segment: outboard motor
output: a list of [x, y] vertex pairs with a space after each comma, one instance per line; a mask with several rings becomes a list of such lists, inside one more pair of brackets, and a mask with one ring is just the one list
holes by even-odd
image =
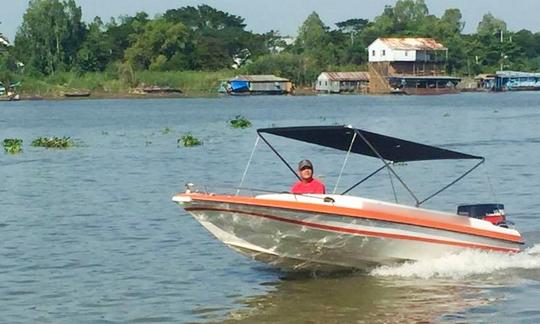
[[485, 220], [490, 222], [495, 225], [503, 227], [508, 228], [505, 215], [504, 208], [504, 204], [495, 204], [483, 204], [461, 205], [458, 206], [457, 213], [458, 215], [470, 217]]

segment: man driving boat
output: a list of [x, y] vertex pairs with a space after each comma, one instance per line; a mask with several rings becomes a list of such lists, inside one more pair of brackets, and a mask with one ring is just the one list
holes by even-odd
[[325, 187], [323, 183], [317, 179], [313, 178], [313, 166], [310, 160], [305, 159], [299, 162], [298, 167], [298, 172], [300, 180], [293, 185], [291, 189], [291, 193], [296, 194], [325, 194]]

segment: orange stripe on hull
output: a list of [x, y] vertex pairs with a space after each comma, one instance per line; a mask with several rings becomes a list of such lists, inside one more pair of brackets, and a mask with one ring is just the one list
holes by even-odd
[[413, 236], [409, 235], [397, 234], [354, 229], [336, 226], [322, 224], [284, 218], [277, 216], [259, 213], [249, 212], [238, 210], [218, 208], [208, 207], [186, 207], [185, 210], [190, 212], [193, 211], [216, 211], [237, 213], [260, 217], [283, 222], [299, 225], [336, 232], [381, 238], [387, 238], [405, 240], [417, 241], [438, 244], [457, 246], [461, 247], [493, 251], [512, 253], [520, 252], [520, 248], [508, 248], [492, 246], [481, 244], [459, 242]]
[[217, 195], [210, 195], [196, 193], [192, 194], [179, 194], [179, 196], [189, 197], [194, 201], [203, 201], [238, 204], [274, 208], [294, 210], [332, 215], [337, 215], [348, 217], [379, 220], [410, 225], [414, 225], [419, 226], [484, 237], [507, 241], [520, 244], [523, 244], [522, 236], [490, 231], [469, 226], [467, 217], [455, 215], [455, 219], [442, 221], [433, 218], [438, 216], [434, 216], [426, 215], [429, 210], [421, 210], [417, 211], [405, 210], [399, 211], [402, 215], [363, 208], [362, 209], [336, 206], [330, 205], [322, 205], [302, 202], [260, 199], [249, 197]]

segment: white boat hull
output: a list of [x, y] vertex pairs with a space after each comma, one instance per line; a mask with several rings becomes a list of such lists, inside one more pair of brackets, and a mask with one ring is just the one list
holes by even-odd
[[[447, 230], [370, 218], [354, 217], [317, 212], [316, 210], [301, 210], [242, 203], [231, 201], [191, 200], [180, 202], [188, 212], [219, 240], [236, 251], [286, 270], [300, 271], [305, 270], [317, 270], [368, 269], [378, 265], [393, 264], [410, 260], [423, 260], [437, 258], [449, 253], [457, 253], [466, 248], [475, 248], [510, 252], [519, 250], [519, 243], [494, 238]], [[479, 224], [488, 228], [493, 225]], [[361, 200], [366, 205], [370, 200]], [[506, 229], [500, 229], [504, 231], [513, 231]]]

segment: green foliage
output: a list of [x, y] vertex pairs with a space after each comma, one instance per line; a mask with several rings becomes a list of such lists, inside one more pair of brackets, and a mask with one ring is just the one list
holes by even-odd
[[242, 128], [240, 129], [248, 128], [252, 126], [252, 123], [246, 118], [240, 115], [237, 115], [234, 119], [230, 120], [229, 123], [232, 128]]
[[243, 18], [217, 10], [207, 5], [201, 5], [197, 7], [190, 6], [166, 11], [163, 17], [168, 22], [184, 24], [188, 31], [188, 39], [182, 52], [185, 58], [185, 68], [197, 70], [217, 70], [229, 68], [237, 61], [242, 65], [249, 59], [253, 59], [260, 55], [268, 53], [269, 49], [266, 43], [268, 34], [260, 35], [245, 31], [245, 24]]
[[15, 40], [15, 46], [17, 57], [25, 63], [28, 69], [36, 73], [48, 75], [60, 71], [67, 70], [71, 68], [86, 31], [85, 27], [81, 20], [82, 14], [81, 8], [77, 6], [74, 0], [63, 1], [55, 0], [31, 0], [23, 17], [23, 22], [17, 33]]
[[[166, 63], [179, 52], [182, 52], [187, 41], [187, 31], [185, 26], [181, 23], [177, 23], [169, 22], [163, 18], [159, 18], [146, 23], [141, 34], [136, 35], [135, 41], [132, 46], [127, 49], [125, 53], [125, 58], [127, 62], [137, 70], [145, 70], [152, 66], [163, 69], [167, 67]], [[177, 60], [174, 62], [181, 65], [175, 67], [167, 66], [170, 68], [182, 69], [186, 66]]]
[[161, 132], [164, 136], [165, 135], [169, 134], [173, 132], [173, 129], [169, 128], [170, 127], [165, 127], [165, 128], [161, 130]]
[[494, 17], [491, 13], [486, 13], [483, 17], [479, 23], [477, 29], [477, 34], [482, 36], [485, 35], [492, 36], [490, 35], [500, 34], [501, 31], [506, 32], [506, 23], [502, 20]]
[[219, 71], [210, 72], [200, 71], [171, 71], [165, 72], [139, 71], [134, 74], [140, 84], [163, 86], [169, 86], [175, 88], [180, 88], [184, 93], [191, 94], [215, 94], [221, 80], [229, 78], [236, 72], [228, 70], [221, 70]]
[[7, 138], [3, 140], [3, 144], [4, 150], [6, 153], [13, 154], [21, 153], [22, 151], [22, 147], [23, 141], [22, 139], [14, 138]]
[[89, 72], [104, 71], [109, 63], [109, 59], [113, 46], [110, 39], [106, 37], [103, 24], [100, 18], [96, 17], [92, 23], [88, 27], [86, 38], [77, 52], [77, 60], [78, 66], [75, 68], [81, 72]]
[[66, 149], [64, 148], [69, 148], [75, 146], [75, 144], [73, 140], [69, 137], [61, 137], [63, 138], [55, 137], [38, 137], [32, 141], [31, 145], [35, 147], [55, 148]]
[[202, 143], [200, 140], [195, 137], [190, 133], [186, 133], [177, 140], [177, 144], [178, 146], [191, 147], [201, 145]]
[[[335, 23], [336, 29], [329, 28], [316, 12], [312, 12], [299, 27], [298, 38], [291, 46], [275, 30], [260, 34], [247, 31], [244, 18], [218, 10], [207, 5], [189, 6], [168, 10], [152, 19], [143, 11], [131, 16], [123, 16], [104, 24], [98, 16], [88, 24], [81, 22], [82, 11], [74, 0], [30, 0], [12, 47], [4, 48], [0, 53], [0, 82], [7, 84], [23, 79], [22, 92], [27, 91], [33, 94], [54, 94], [67, 88], [105, 91], [123, 91], [141, 84], [164, 85], [204, 93], [214, 92], [220, 78], [230, 78], [229, 69], [238, 68], [240, 73], [273, 74], [289, 78], [299, 85], [310, 85], [321, 71], [365, 68], [367, 57], [366, 47], [378, 37], [418, 36], [435, 38], [448, 48], [447, 72], [456, 75], [472, 75], [482, 72], [493, 72], [498, 69], [540, 71], [540, 33], [523, 30], [516, 32], [509, 31], [505, 22], [489, 13], [483, 16], [475, 34], [462, 34], [464, 24], [459, 8], [448, 8], [440, 17], [430, 14], [425, 0], [397, 0], [394, 5], [386, 5], [380, 15], [372, 20], [354, 18]], [[97, 76], [95, 72], [102, 72], [105, 76]], [[75, 82], [89, 86], [74, 86]]]
[[306, 82], [309, 82], [311, 76], [316, 75], [318, 71], [308, 71], [308, 67], [306, 64], [307, 59], [301, 55], [289, 53], [281, 53], [279, 54], [269, 54], [260, 57], [252, 63], [248, 64], [244, 69], [247, 74], [272, 74], [288, 78], [298, 84]]

